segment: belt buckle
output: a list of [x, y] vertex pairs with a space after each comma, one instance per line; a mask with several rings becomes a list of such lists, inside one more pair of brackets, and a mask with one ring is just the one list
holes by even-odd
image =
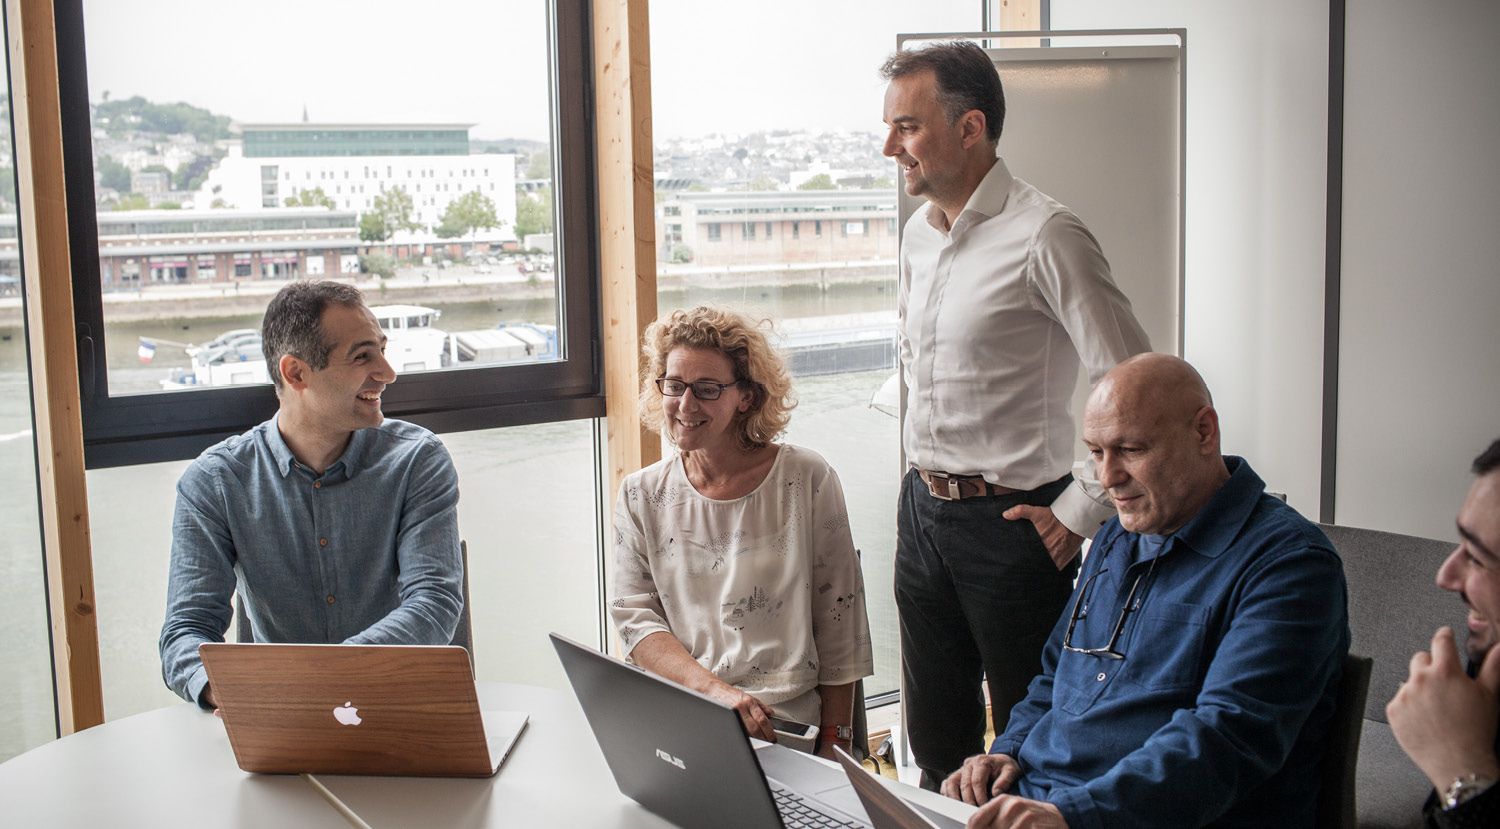
[[[947, 501], [963, 500], [959, 479], [944, 472], [928, 472], [929, 479], [927, 483], [931, 494], [936, 498]], [[947, 494], [940, 492], [936, 484], [938, 480], [947, 481]]]

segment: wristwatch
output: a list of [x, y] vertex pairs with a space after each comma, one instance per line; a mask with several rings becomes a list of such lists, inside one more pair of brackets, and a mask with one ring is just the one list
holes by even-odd
[[847, 725], [841, 725], [839, 726], [826, 726], [821, 728], [819, 734], [820, 740], [825, 741], [835, 740], [846, 741], [851, 741], [853, 738], [853, 730], [851, 726]]
[[1484, 792], [1497, 782], [1493, 779], [1479, 776], [1475, 774], [1468, 774], [1456, 778], [1448, 787], [1442, 798], [1443, 811], [1448, 811]]

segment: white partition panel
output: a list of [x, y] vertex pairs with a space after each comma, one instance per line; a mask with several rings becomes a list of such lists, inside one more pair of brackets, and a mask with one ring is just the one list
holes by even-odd
[[1467, 469], [1474, 456], [1500, 435], [1500, 166], [1494, 157], [1500, 144], [1500, 3], [1465, 0], [1432, 0], [1418, 4], [1384, 0], [1364, 0], [1347, 5], [1341, 315], [1336, 522], [1434, 538], [1455, 539], [1454, 517], [1471, 482]]

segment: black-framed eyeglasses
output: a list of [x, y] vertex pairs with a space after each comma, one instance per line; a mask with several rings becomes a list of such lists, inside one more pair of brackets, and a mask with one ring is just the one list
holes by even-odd
[[1117, 648], [1127, 616], [1139, 609], [1143, 598], [1138, 598], [1138, 594], [1143, 581], [1149, 580], [1160, 557], [1159, 552], [1152, 560], [1147, 570], [1137, 577], [1120, 611], [1107, 645], [1102, 648], [1079, 648], [1071, 646], [1071, 639], [1075, 627], [1079, 620], [1087, 617], [1089, 604], [1087, 600], [1096, 578], [1108, 572], [1108, 568], [1103, 568], [1089, 577], [1075, 601], [1063, 644], [1065, 650], [1087, 655], [1123, 661], [1125, 654]]
[[717, 400], [725, 389], [739, 385], [739, 381], [721, 384], [709, 381], [689, 382], [668, 378], [658, 378], [655, 382], [661, 394], [667, 396], [678, 397], [683, 396], [690, 387], [694, 397], [701, 401], [710, 401]]

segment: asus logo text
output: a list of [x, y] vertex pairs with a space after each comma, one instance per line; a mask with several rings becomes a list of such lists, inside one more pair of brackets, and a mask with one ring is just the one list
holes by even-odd
[[680, 769], [685, 770], [685, 765], [682, 760], [658, 748], [654, 751], [658, 758]]

